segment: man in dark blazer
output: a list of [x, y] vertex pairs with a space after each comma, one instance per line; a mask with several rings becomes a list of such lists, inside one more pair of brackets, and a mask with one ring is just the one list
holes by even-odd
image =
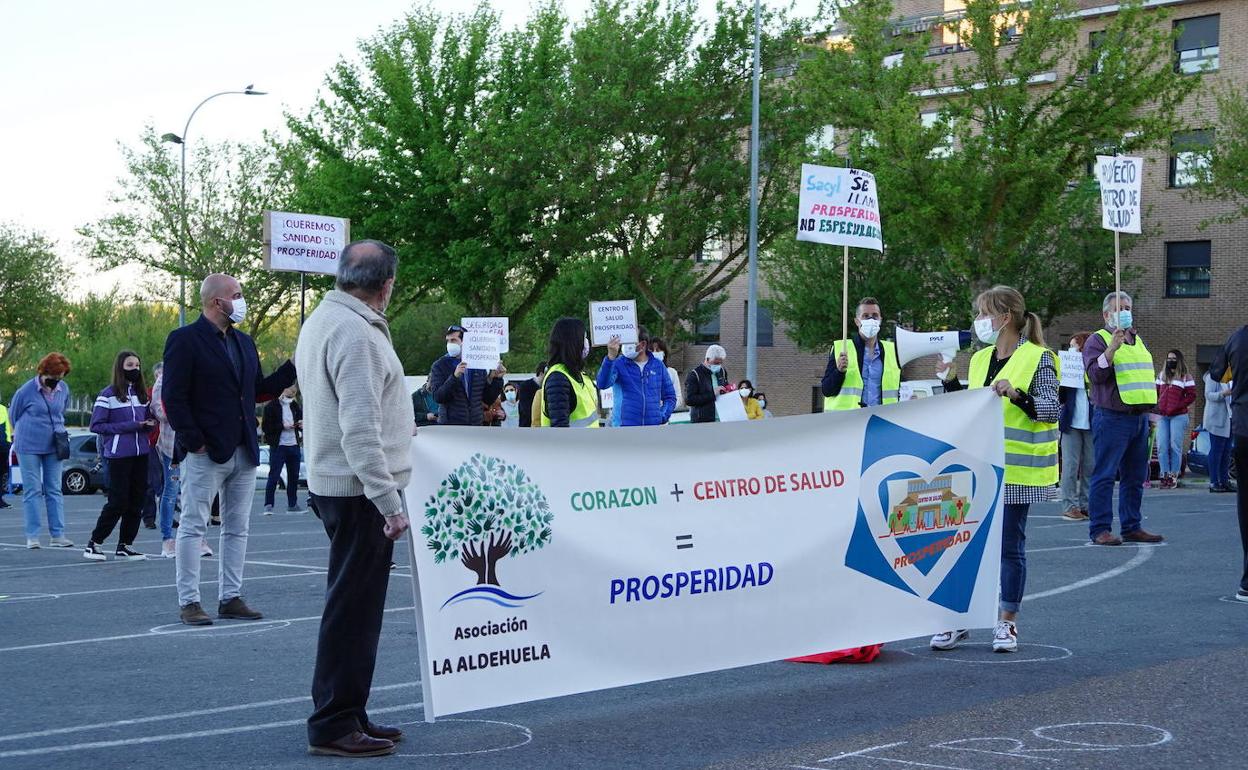
[[256, 401], [274, 398], [295, 381], [295, 367], [289, 360], [267, 378], [262, 374], [254, 341], [234, 327], [245, 319], [246, 305], [238, 280], [225, 274], [208, 275], [201, 287], [202, 314], [196, 322], [169, 333], [164, 353], [163, 401], [169, 422], [176, 433], [175, 455], [187, 453], [182, 463], [183, 510], [177, 538], [176, 579], [181, 621], [189, 625], [209, 625], [213, 622], [200, 606], [200, 548], [214, 497], [220, 495], [221, 522], [218, 618], [259, 619], [262, 615], [246, 605], [240, 593], [259, 452], [255, 416]]
[[501, 364], [493, 371], [469, 369], [461, 357], [464, 328], [454, 324], [446, 330], [447, 354], [434, 362], [429, 378], [429, 386], [435, 400], [439, 406], [437, 425], [458, 425], [483, 426], [484, 406], [491, 404], [501, 395], [504, 385], [505, 367]]

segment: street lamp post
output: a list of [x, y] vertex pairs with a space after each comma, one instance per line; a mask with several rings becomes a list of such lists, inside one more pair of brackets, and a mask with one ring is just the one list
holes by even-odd
[[189, 234], [189, 223], [187, 211], [186, 167], [187, 141], [190, 124], [198, 110], [214, 98], [226, 95], [264, 95], [268, 92], [254, 90], [254, 86], [249, 84], [242, 91], [226, 91], [213, 94], [199, 103], [190, 114], [181, 135], [166, 133], [161, 136], [162, 141], [181, 145], [180, 177], [180, 212], [181, 226], [180, 243], [181, 259], [179, 300], [179, 326], [186, 326], [186, 274], [188, 262]]
[[748, 245], [748, 293], [746, 327], [746, 379], [756, 383], [757, 371], [758, 266], [757, 259], [758, 240], [759, 170], [759, 115], [761, 64], [761, 25], [759, 0], [754, 1], [754, 36], [750, 149], [750, 191]]

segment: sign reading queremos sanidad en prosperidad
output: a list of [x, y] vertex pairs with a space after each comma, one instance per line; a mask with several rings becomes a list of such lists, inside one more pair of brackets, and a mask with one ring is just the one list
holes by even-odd
[[990, 627], [995, 621], [999, 571], [1003, 430], [999, 399], [982, 389], [871, 409], [748, 422], [598, 431], [563, 430], [500, 432], [483, 446], [477, 429], [446, 426], [423, 431], [412, 441], [413, 479], [407, 491], [426, 718], [739, 666], [960, 628]]
[[329, 274], [336, 274], [341, 249], [350, 241], [350, 223], [348, 219], [321, 215], [271, 211], [265, 210], [263, 216], [264, 267], [272, 270]]

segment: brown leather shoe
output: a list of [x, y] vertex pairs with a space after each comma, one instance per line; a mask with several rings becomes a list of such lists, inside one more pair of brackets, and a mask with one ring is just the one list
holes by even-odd
[[370, 721], [365, 725], [364, 732], [372, 738], [383, 739], [397, 743], [401, 741], [403, 736], [403, 732], [399, 727], [384, 725], [378, 725]]
[[180, 619], [183, 624], [194, 626], [205, 626], [214, 624], [212, 620], [203, 610], [200, 602], [193, 602], [181, 607], [180, 613]]
[[1107, 546], [1117, 546], [1122, 545], [1123, 540], [1107, 530], [1100, 533], [1092, 540], [1092, 545]]
[[227, 601], [218, 605], [218, 618], [229, 619], [257, 620], [263, 617], [262, 613], [254, 610], [247, 606], [242, 597], [235, 597]]
[[1164, 537], [1160, 535], [1150, 533], [1142, 529], [1138, 529], [1133, 531], [1123, 534], [1122, 539], [1127, 542], [1148, 543], [1159, 543], [1164, 541]]
[[396, 747], [393, 741], [371, 737], [360, 731], [355, 731], [346, 736], [330, 743], [321, 745], [308, 745], [308, 753], [314, 755], [348, 757], [362, 757], [383, 756], [393, 753]]

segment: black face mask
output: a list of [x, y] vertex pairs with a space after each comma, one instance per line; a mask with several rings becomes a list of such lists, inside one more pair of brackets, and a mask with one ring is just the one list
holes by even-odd
[[59, 384], [61, 380], [56, 378], [45, 378], [43, 382], [46, 387], [51, 390], [56, 389]]
[[138, 383], [141, 378], [141, 371], [136, 369], [131, 370], [124, 370], [123, 375], [126, 380], [131, 383]]

